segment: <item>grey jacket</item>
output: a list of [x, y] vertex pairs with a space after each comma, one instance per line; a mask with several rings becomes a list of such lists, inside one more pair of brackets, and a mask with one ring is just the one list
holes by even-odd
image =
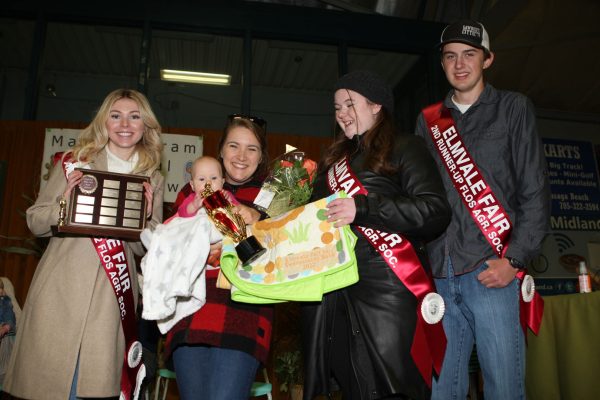
[[[505, 255], [526, 263], [540, 251], [542, 241], [549, 230], [549, 219], [550, 201], [546, 162], [540, 137], [538, 136], [533, 106], [527, 98], [519, 93], [497, 90], [488, 83], [477, 101], [462, 115], [450, 99], [454, 91], [449, 92], [443, 103], [450, 110], [458, 131], [472, 158], [511, 220], [513, 229]], [[488, 259], [496, 257], [493, 249], [481, 232], [455, 189], [431, 139], [422, 112], [417, 119], [417, 134], [424, 137], [438, 164], [453, 213], [451, 222], [444, 235], [427, 245], [434, 277], [446, 277], [447, 257], [451, 257], [454, 271], [457, 275], [472, 271]]]

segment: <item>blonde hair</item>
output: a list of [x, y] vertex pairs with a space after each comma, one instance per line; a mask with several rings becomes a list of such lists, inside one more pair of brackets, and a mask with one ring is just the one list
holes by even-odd
[[137, 163], [132, 173], [151, 174], [160, 166], [162, 148], [161, 127], [146, 97], [138, 91], [130, 89], [117, 89], [107, 95], [90, 124], [81, 133], [78, 138], [77, 143], [73, 148], [73, 158], [79, 161], [92, 162], [97, 155], [108, 143], [109, 137], [106, 125], [111, 109], [116, 101], [126, 98], [132, 100], [138, 105], [141, 117], [145, 127], [142, 139], [137, 143], [136, 148], [139, 158]]

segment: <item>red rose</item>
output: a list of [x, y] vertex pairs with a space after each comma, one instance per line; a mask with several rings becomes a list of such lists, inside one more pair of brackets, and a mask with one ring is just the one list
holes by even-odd
[[317, 163], [316, 162], [312, 160], [307, 158], [308, 159], [304, 159], [303, 164], [302, 166], [305, 168], [309, 176], [309, 180], [312, 182], [313, 177], [317, 167]]

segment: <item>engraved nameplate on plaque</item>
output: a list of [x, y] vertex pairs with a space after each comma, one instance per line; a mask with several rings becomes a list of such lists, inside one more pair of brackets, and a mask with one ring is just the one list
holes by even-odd
[[143, 182], [149, 182], [149, 177], [138, 175], [124, 174], [77, 168], [84, 173], [80, 183], [72, 190], [67, 209], [63, 212], [55, 231], [59, 233], [76, 234], [99, 237], [111, 237], [138, 241], [141, 231], [145, 228], [147, 216], [146, 211], [146, 200], [144, 193]]

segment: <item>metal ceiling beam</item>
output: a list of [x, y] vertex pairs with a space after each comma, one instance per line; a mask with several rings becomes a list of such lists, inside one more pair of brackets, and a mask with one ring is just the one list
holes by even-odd
[[349, 72], [348, 71], [348, 50], [347, 45], [345, 42], [341, 42], [338, 46], [338, 52], [337, 50], [338, 60], [338, 76], [340, 76], [344, 75]]
[[150, 24], [147, 20], [144, 25], [141, 43], [140, 54], [140, 60], [138, 74], [138, 90], [142, 93], [147, 94], [148, 90], [149, 72], [150, 68], [150, 62], [152, 31]]
[[423, 20], [425, 15], [426, 8], [428, 0], [419, 0], [418, 10], [417, 15], [417, 19], [419, 20]]
[[252, 94], [252, 34], [250, 31], [246, 31], [244, 36], [243, 47], [243, 61], [242, 84], [242, 92], [241, 109], [243, 114], [250, 114]]
[[215, 2], [173, 0], [168, 2], [154, 0], [125, 2], [112, 0], [105, 0], [100, 8], [89, 2], [68, 0], [64, 1], [42, 2], [31, 0], [23, 0], [16, 2], [4, 2], [0, 7], [0, 16], [33, 19], [41, 12], [49, 22], [55, 21], [143, 27], [146, 20], [150, 21], [153, 29], [167, 29], [237, 35], [243, 37], [246, 31], [251, 31], [254, 38], [273, 38], [332, 44], [344, 41], [351, 47], [367, 47], [407, 53], [425, 53], [434, 46], [443, 27], [440, 23], [414, 20], [371, 14], [357, 13], [308, 7], [226, 0]]
[[363, 6], [346, 1], [342, 0], [318, 0], [322, 3], [348, 11], [373, 14], [374, 13], [373, 9], [368, 8]]
[[41, 68], [41, 57], [45, 44], [46, 38], [47, 22], [42, 13], [37, 14], [30, 59], [30, 62], [27, 81], [25, 91], [25, 102], [23, 116], [23, 120], [35, 120], [37, 112], [37, 103], [39, 88], [39, 79]]

